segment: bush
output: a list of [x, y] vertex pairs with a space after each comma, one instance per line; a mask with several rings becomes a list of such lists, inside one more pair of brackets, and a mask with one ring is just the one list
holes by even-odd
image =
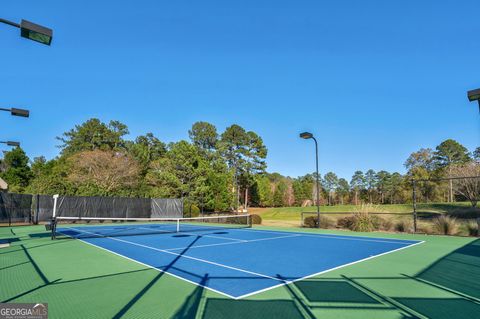
[[187, 202], [184, 206], [183, 213], [184, 217], [199, 217], [200, 213], [200, 210], [198, 206], [194, 205], [195, 204], [189, 205]]
[[466, 226], [468, 233], [469, 236], [477, 236], [479, 235], [479, 231], [478, 224], [476, 221], [469, 221]]
[[392, 220], [388, 218], [386, 219], [382, 219], [380, 227], [380, 230], [389, 231], [391, 231], [392, 230], [394, 226]]
[[395, 231], [400, 232], [413, 232], [413, 223], [411, 220], [407, 219], [402, 219], [396, 223], [394, 227]]
[[381, 226], [382, 224], [383, 219], [378, 216], [367, 213], [358, 213], [354, 214], [354, 220], [353, 229], [351, 230], [362, 232], [368, 232], [381, 229], [380, 228], [380, 224]]
[[442, 215], [442, 216], [438, 217], [433, 220], [433, 227], [436, 232], [440, 234], [447, 235], [453, 235], [457, 233], [458, 229], [458, 224], [455, 218], [450, 217]]
[[[318, 228], [318, 218], [315, 216], [309, 216], [304, 219], [304, 227], [311, 228]], [[335, 224], [333, 220], [325, 216], [321, 216], [320, 219], [320, 228], [332, 228]]]
[[354, 220], [354, 216], [347, 216], [345, 217], [339, 218], [337, 221], [337, 225], [338, 227], [352, 230], [353, 228]]
[[353, 215], [344, 217], [337, 220], [337, 224], [339, 227], [361, 232], [368, 232], [381, 229], [384, 230], [388, 228], [387, 230], [391, 228], [391, 223], [378, 216], [364, 212], [360, 212]]
[[257, 225], [262, 224], [262, 220], [261, 216], [256, 214], [253, 214], [250, 216], [252, 224]]
[[432, 234], [432, 230], [430, 226], [425, 224], [418, 224], [417, 227], [417, 233], [430, 234]]

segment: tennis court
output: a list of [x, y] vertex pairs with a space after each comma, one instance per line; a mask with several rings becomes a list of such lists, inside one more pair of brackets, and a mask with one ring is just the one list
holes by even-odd
[[[0, 249], [0, 301], [4, 303], [45, 302], [49, 304], [49, 318], [194, 318], [198, 319], [237, 318], [289, 319], [318, 318], [383, 318], [394, 319], [417, 318], [476, 318], [480, 310], [480, 290], [477, 283], [480, 279], [480, 240], [473, 238], [377, 233], [347, 233], [340, 231], [276, 228], [261, 226], [234, 228], [216, 227], [210, 231], [203, 231], [195, 224], [176, 233], [176, 223], [151, 229], [137, 229], [140, 224], [130, 225], [124, 223], [96, 225], [88, 224], [59, 224], [58, 229], [78, 239], [60, 235], [53, 241], [43, 225], [4, 227], [0, 228], [0, 243], [8, 243], [8, 247]], [[327, 271], [302, 280], [294, 280], [323, 271]]]
[[201, 224], [191, 220], [184, 221], [177, 219], [176, 222], [164, 224], [152, 223], [138, 223], [123, 225], [82, 225], [57, 228], [57, 233], [74, 238], [88, 244], [165, 273], [232, 298], [239, 299], [349, 265], [421, 244], [423, 241], [301, 233], [254, 229], [233, 224], [233, 228], [223, 225]]

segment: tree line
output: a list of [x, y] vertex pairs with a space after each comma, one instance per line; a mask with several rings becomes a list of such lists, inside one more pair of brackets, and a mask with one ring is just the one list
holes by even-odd
[[[405, 162], [407, 173], [368, 170], [364, 172], [356, 171], [350, 179], [340, 178], [333, 171], [321, 176], [320, 199], [316, 198], [316, 174], [309, 174], [294, 178], [275, 173], [268, 173], [266, 164], [267, 148], [259, 135], [233, 123], [220, 134], [212, 123], [195, 122], [189, 131], [189, 141], [183, 140], [166, 144], [150, 132], [130, 140], [125, 137], [129, 134], [128, 126], [115, 120], [105, 123], [93, 118], [73, 128], [57, 138], [60, 142], [60, 153], [55, 159], [47, 160], [42, 156], [31, 160], [20, 147], [5, 152], [0, 164], [0, 175], [9, 185], [9, 191], [22, 193], [75, 195], [80, 196], [121, 196], [146, 197], [182, 198], [188, 203], [206, 211], [225, 211], [250, 206], [268, 207], [314, 205], [317, 201], [326, 205], [370, 203], [381, 204], [405, 203], [412, 200], [412, 179], [431, 180], [464, 174], [479, 175], [480, 147], [471, 153], [461, 144], [451, 139], [443, 142], [434, 149], [422, 149], [411, 154]], [[454, 201], [459, 193], [453, 184], [447, 185], [442, 181], [435, 182], [429, 181], [419, 186], [419, 196], [430, 201]]]

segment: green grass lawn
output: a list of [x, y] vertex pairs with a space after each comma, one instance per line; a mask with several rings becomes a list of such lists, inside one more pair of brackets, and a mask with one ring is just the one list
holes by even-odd
[[[264, 220], [294, 220], [299, 221], [300, 219], [301, 212], [316, 212], [316, 207], [280, 207], [276, 208], [254, 208], [249, 211], [261, 215]], [[469, 202], [461, 202], [459, 203], [433, 203], [425, 204], [421, 203], [417, 205], [417, 211], [421, 214], [427, 213], [440, 214], [448, 213], [450, 214], [459, 215], [463, 213], [468, 213], [473, 211]], [[387, 205], [381, 205], [375, 206], [378, 212], [398, 214], [411, 214], [413, 210], [412, 204], [391, 204]], [[322, 213], [350, 213], [355, 211], [356, 207], [355, 205], [337, 205], [333, 206], [321, 206], [320, 209]]]
[[[10, 242], [10, 247], [0, 249], [0, 302], [48, 302], [50, 318], [238, 318], [278, 318], [353, 318], [432, 318], [449, 319], [476, 318], [480, 312], [480, 242], [475, 238], [377, 233], [349, 233], [349, 235], [422, 240], [423, 244], [365, 261], [240, 300], [230, 299], [171, 276], [146, 267], [77, 240], [50, 240], [49, 235], [42, 226], [21, 226], [17, 227], [0, 227], [0, 241]], [[286, 229], [261, 227], [265, 229], [288, 230], [324, 233], [340, 233], [333, 230]], [[312, 258], [321, 258], [323, 250], [319, 246], [317, 251], [312, 251]]]

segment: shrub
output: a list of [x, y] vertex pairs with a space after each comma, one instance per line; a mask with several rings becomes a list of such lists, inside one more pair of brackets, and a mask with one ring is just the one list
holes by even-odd
[[443, 215], [433, 220], [433, 227], [436, 232], [440, 234], [449, 235], [453, 235], [457, 233], [458, 229], [458, 224], [455, 218]]
[[389, 222], [378, 216], [364, 212], [360, 213], [354, 213], [354, 215], [344, 217], [337, 220], [337, 225], [340, 227], [349, 229], [355, 231], [364, 232], [368, 232], [376, 230], [390, 228]]
[[402, 219], [396, 223], [394, 227], [395, 231], [400, 232], [413, 232], [413, 223], [411, 220], [407, 219]]
[[[318, 228], [318, 218], [315, 216], [309, 216], [304, 219], [304, 227], [311, 228]], [[320, 228], [332, 228], [335, 224], [333, 220], [325, 216], [321, 216], [320, 219]]]
[[251, 219], [251, 223], [257, 225], [262, 224], [262, 220], [261, 216], [256, 214], [252, 214], [250, 217]]
[[344, 216], [346, 217], [339, 218], [337, 221], [337, 225], [338, 227], [352, 230], [353, 228], [354, 220], [354, 216]]
[[184, 205], [183, 213], [184, 217], [199, 217], [200, 213], [200, 211], [199, 207], [193, 204], [189, 205], [188, 203]]
[[417, 232], [419, 233], [428, 234], [432, 234], [432, 230], [430, 226], [425, 224], [418, 224], [417, 227]]
[[469, 236], [477, 236], [479, 235], [479, 231], [478, 224], [476, 221], [469, 221], [466, 225], [466, 226], [468, 233]]
[[351, 230], [362, 232], [368, 232], [380, 229], [380, 225], [382, 224], [383, 219], [378, 216], [367, 213], [358, 213], [354, 215], [354, 220], [353, 229]]
[[380, 230], [388, 231], [392, 230], [394, 226], [392, 220], [388, 218], [386, 219], [382, 219], [380, 227]]

